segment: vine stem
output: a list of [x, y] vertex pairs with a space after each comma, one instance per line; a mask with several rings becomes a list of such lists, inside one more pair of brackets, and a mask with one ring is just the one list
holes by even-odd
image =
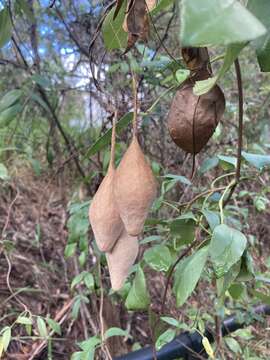
[[133, 98], [134, 107], [133, 120], [133, 136], [137, 138], [138, 124], [138, 86], [136, 76], [133, 72], [132, 74], [132, 80]]
[[237, 159], [236, 170], [234, 183], [226, 200], [224, 201], [223, 208], [228, 204], [230, 200], [237, 185], [239, 184], [241, 175], [241, 160], [243, 141], [243, 122], [244, 108], [243, 110], [244, 100], [243, 89], [242, 80], [241, 69], [238, 57], [234, 62], [237, 81], [238, 93], [238, 138]]

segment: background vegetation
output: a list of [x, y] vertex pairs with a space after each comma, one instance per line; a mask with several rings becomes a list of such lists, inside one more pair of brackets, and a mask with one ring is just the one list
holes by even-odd
[[[252, 306], [260, 302], [269, 303], [270, 262], [268, 241], [270, 231], [269, 191], [270, 138], [269, 109], [270, 96], [269, 73], [270, 63], [267, 32], [261, 37], [262, 29], [270, 27], [270, 8], [266, 1], [249, 1], [249, 9], [260, 19], [256, 20], [238, 2], [228, 15], [210, 16], [221, 1], [205, 1], [206, 13], [201, 13], [199, 5], [189, 20], [183, 17], [178, 2], [161, 0], [151, 14], [148, 44], [139, 42], [123, 56], [126, 40], [122, 27], [124, 3], [116, 20], [112, 21], [112, 4], [93, 1], [1, 1], [0, 14], [0, 228], [0, 354], [7, 359], [99, 359], [122, 354], [148, 344], [155, 344], [158, 349], [182, 330], [203, 331], [208, 323], [217, 335], [216, 358], [233, 359], [269, 359], [269, 321], [253, 313]], [[118, 112], [116, 159], [118, 163], [131, 138], [132, 100], [131, 71], [138, 75], [140, 108], [139, 140], [158, 180], [160, 191], [140, 241], [139, 257], [123, 289], [112, 294], [105, 257], [97, 249], [88, 221], [89, 204], [107, 170], [109, 159], [110, 131], [115, 108]], [[196, 158], [195, 173], [191, 181], [192, 157], [176, 147], [169, 136], [166, 124], [166, 117], [175, 91], [189, 74], [181, 59], [180, 42], [186, 46], [211, 45], [209, 49], [213, 68], [226, 97], [226, 113], [209, 143]], [[238, 113], [239, 92], [233, 65], [237, 55], [241, 66], [244, 95], [244, 127], [242, 161], [240, 178], [234, 178], [240, 159], [236, 152], [239, 144]], [[221, 341], [218, 337], [220, 322], [227, 314], [238, 313], [240, 317], [243, 309], [247, 310], [245, 321], [250, 325]], [[177, 265], [172, 279], [168, 276], [179, 256], [184, 258]], [[202, 92], [212, 84], [197, 84], [197, 91]], [[234, 191], [225, 207], [223, 202], [232, 187]], [[206, 21], [211, 31], [201, 32]], [[180, 21], [185, 30], [180, 37]], [[107, 17], [100, 28], [104, 13]], [[250, 324], [254, 316], [258, 323]]]

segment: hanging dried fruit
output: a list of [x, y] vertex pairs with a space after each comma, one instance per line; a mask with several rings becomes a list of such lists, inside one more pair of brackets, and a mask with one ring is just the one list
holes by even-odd
[[123, 285], [128, 275], [129, 271], [131, 267], [135, 261], [138, 253], [138, 240], [136, 236], [132, 236], [128, 235], [125, 229], [124, 229], [120, 237], [117, 241], [111, 252], [106, 252], [106, 257], [108, 264], [111, 283], [112, 289], [116, 291], [120, 289]]
[[195, 154], [201, 151], [215, 131], [217, 125], [223, 115], [225, 108], [225, 100], [224, 95], [220, 88], [216, 85], [207, 93], [200, 96], [199, 97], [193, 94], [193, 87], [194, 83], [192, 80], [188, 80], [182, 88], [176, 92], [168, 116], [168, 128], [172, 139], [180, 148], [189, 153]]
[[172, 102], [168, 116], [168, 127], [171, 137], [176, 144], [185, 151], [192, 154], [197, 154], [206, 144], [214, 132], [223, 115], [225, 108], [225, 100], [224, 95], [220, 87], [216, 85], [208, 92], [200, 96], [196, 96], [193, 92], [193, 87], [196, 81], [205, 80], [212, 76], [212, 71], [207, 48], [183, 48], [182, 53], [183, 59], [187, 66], [191, 72], [191, 76], [176, 93]]
[[134, 85], [134, 102], [133, 137], [131, 144], [123, 157], [119, 166], [116, 171], [115, 186], [115, 198], [117, 203], [121, 218], [129, 235], [135, 236], [141, 233], [149, 210], [157, 194], [157, 184], [155, 178], [138, 142], [137, 135], [137, 92], [136, 85]]
[[111, 152], [111, 156], [108, 171], [92, 200], [89, 210], [89, 217], [98, 248], [102, 251], [108, 251], [112, 248], [122, 232], [124, 227], [114, 198], [115, 168], [114, 164], [115, 150], [115, 125], [116, 115], [114, 118], [112, 133]]

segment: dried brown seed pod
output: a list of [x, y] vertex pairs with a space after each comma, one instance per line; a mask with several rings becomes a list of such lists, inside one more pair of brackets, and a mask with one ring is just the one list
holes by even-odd
[[201, 151], [215, 131], [217, 125], [224, 113], [225, 107], [225, 100], [224, 95], [220, 87], [216, 85], [207, 93], [200, 96], [193, 95], [193, 82], [189, 79], [182, 88], [177, 91], [172, 102], [168, 117], [168, 128], [172, 139], [180, 148], [189, 153], [195, 154]]
[[141, 233], [149, 210], [157, 194], [157, 184], [151, 168], [144, 155], [138, 142], [137, 135], [137, 86], [135, 76], [133, 76], [134, 106], [133, 129], [133, 139], [121, 161], [121, 162], [116, 172], [115, 183], [115, 197], [121, 218], [124, 224], [126, 230], [129, 235], [136, 236]]
[[108, 251], [113, 248], [113, 247], [123, 230], [124, 226], [119, 214], [118, 208], [114, 198], [115, 171], [114, 163], [115, 141], [115, 118], [114, 121], [112, 135], [111, 157], [108, 171], [92, 200], [89, 210], [89, 217], [98, 248], [102, 251]]
[[128, 234], [135, 236], [141, 233], [149, 210], [157, 194], [157, 184], [151, 169], [141, 149], [136, 136], [134, 136], [132, 141], [121, 162], [116, 172], [115, 187], [115, 198], [117, 202], [120, 215]]
[[117, 241], [111, 252], [106, 252], [106, 257], [108, 264], [109, 270], [112, 289], [116, 291], [120, 289], [123, 285], [128, 275], [129, 271], [131, 267], [135, 261], [138, 253], [138, 240], [136, 236], [132, 236], [128, 235], [125, 228]]

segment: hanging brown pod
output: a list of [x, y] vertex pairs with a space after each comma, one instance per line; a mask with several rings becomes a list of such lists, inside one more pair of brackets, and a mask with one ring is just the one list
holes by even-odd
[[208, 92], [200, 96], [196, 96], [193, 92], [194, 81], [188, 80], [182, 88], [177, 91], [172, 102], [168, 116], [168, 127], [171, 138], [180, 148], [189, 153], [195, 154], [201, 151], [213, 134], [224, 113], [225, 107], [225, 100], [223, 92], [217, 84]]
[[115, 175], [116, 172], [114, 164], [115, 150], [115, 115], [113, 126], [112, 135], [111, 156], [108, 171], [92, 200], [89, 210], [89, 218], [98, 248], [102, 251], [108, 251], [112, 249], [115, 243], [123, 231], [124, 226], [120, 216], [116, 202], [114, 197]]
[[120, 289], [123, 285], [128, 275], [129, 271], [131, 267], [134, 263], [136, 259], [138, 252], [139, 247], [138, 244], [138, 240], [136, 236], [132, 236], [128, 235], [125, 228], [117, 241], [115, 245], [111, 251], [106, 253], [106, 257], [108, 264], [109, 271], [112, 289], [116, 291]]
[[115, 191], [115, 198], [117, 202], [121, 218], [124, 224], [128, 234], [135, 236], [141, 233], [149, 210], [157, 194], [157, 184], [151, 168], [144, 155], [138, 142], [136, 135], [134, 135], [132, 141], [121, 162], [116, 172]]

